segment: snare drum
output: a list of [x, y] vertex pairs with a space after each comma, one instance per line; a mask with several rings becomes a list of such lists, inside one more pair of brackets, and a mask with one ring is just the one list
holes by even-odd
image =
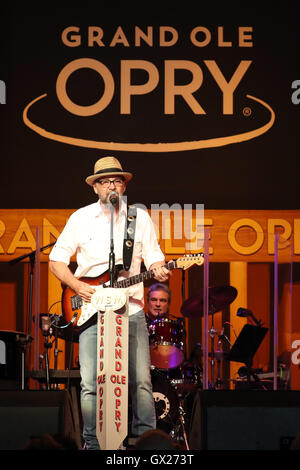
[[179, 367], [175, 369], [169, 370], [167, 373], [167, 377], [171, 384], [176, 390], [179, 397], [183, 397], [192, 392], [198, 388], [202, 388], [202, 376], [200, 368], [195, 365], [189, 362], [185, 362]]
[[184, 334], [185, 334], [183, 321], [174, 317], [168, 317], [156, 318], [149, 326], [149, 336], [150, 348], [151, 364], [158, 369], [169, 369], [178, 367], [184, 360]]

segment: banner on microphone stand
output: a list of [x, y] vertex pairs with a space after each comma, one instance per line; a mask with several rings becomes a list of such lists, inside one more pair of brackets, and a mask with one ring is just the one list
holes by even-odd
[[96, 434], [101, 450], [114, 450], [118, 449], [127, 435], [128, 425], [128, 297], [126, 289], [103, 288], [99, 288], [92, 298], [92, 302], [98, 311], [97, 378], [97, 395]]

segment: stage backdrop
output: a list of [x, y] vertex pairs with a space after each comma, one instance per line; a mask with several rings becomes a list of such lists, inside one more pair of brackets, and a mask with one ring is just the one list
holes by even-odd
[[[257, 287], [261, 288], [259, 306], [264, 305], [263, 315], [271, 325], [273, 275], [269, 268], [274, 262], [274, 232], [279, 231], [282, 244], [289, 243], [279, 261], [289, 267], [291, 258], [297, 262], [300, 254], [298, 186], [300, 87], [298, 17], [294, 9], [277, 12], [274, 8], [264, 16], [249, 9], [242, 14], [228, 7], [227, 13], [196, 8], [187, 16], [173, 8], [172, 16], [161, 14], [140, 16], [117, 13], [106, 15], [101, 7], [90, 9], [71, 7], [38, 12], [13, 7], [3, 10], [0, 20], [1, 61], [0, 78], [1, 161], [0, 182], [1, 211], [0, 230], [0, 260], [8, 261], [35, 248], [35, 226], [42, 226], [42, 245], [55, 239], [67, 217], [73, 210], [95, 200], [93, 191], [83, 180], [93, 172], [94, 161], [105, 155], [117, 155], [125, 169], [135, 174], [127, 189], [129, 202], [143, 204], [150, 210], [159, 208], [195, 211], [204, 204], [204, 223], [211, 231], [210, 255], [212, 264], [231, 263], [221, 279], [211, 267], [211, 282], [237, 283], [239, 294], [237, 306], [257, 305]], [[26, 314], [27, 293], [27, 285], [19, 288], [24, 273], [19, 270], [14, 279], [6, 264], [2, 262], [0, 289], [8, 295], [10, 329], [26, 329]], [[35, 299], [45, 311], [57, 297], [58, 287], [48, 275], [47, 266], [41, 266], [41, 299]], [[187, 251], [186, 241], [172, 236], [164, 238], [162, 246], [169, 260]], [[180, 275], [172, 279], [177, 315], [182, 301]], [[186, 294], [191, 295], [199, 284], [198, 274], [189, 276]], [[281, 343], [291, 345], [290, 306], [286, 310], [287, 324], [283, 331], [288, 337]], [[263, 363], [272, 363], [272, 337], [270, 337]], [[298, 377], [298, 343], [294, 343], [296, 372]], [[265, 283], [256, 282], [258, 269]], [[299, 336], [298, 327], [292, 332], [295, 342]], [[246, 287], [250, 281], [253, 288], [251, 297]], [[286, 299], [290, 295], [286, 281]], [[231, 321], [235, 314], [232, 306]]]
[[101, 8], [73, 8], [50, 9], [46, 15], [13, 8], [1, 17], [1, 161], [0, 186], [1, 206], [7, 208], [75, 208], [93, 200], [93, 194], [83, 179], [92, 172], [94, 162], [98, 157], [111, 154], [119, 157], [124, 167], [134, 173], [134, 179], [127, 190], [132, 203], [203, 203], [207, 209], [298, 209], [298, 126], [300, 107], [299, 42], [297, 18], [291, 11], [272, 12], [266, 16], [249, 11], [240, 15], [234, 9], [226, 14], [195, 9], [188, 17], [180, 13], [141, 16], [114, 14], [106, 17]]

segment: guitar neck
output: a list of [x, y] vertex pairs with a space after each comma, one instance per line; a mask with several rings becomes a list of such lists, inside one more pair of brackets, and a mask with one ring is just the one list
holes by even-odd
[[[77, 294], [70, 288], [66, 286], [63, 291], [62, 299], [63, 311], [69, 324], [73, 324], [76, 322], [78, 328], [96, 313], [95, 307], [89, 308], [92, 303], [84, 303], [79, 294]], [[163, 266], [170, 271], [176, 268], [187, 269], [194, 264], [202, 265], [204, 261], [202, 253], [198, 254], [189, 254], [179, 259], [170, 261]], [[113, 287], [118, 288], [127, 288], [133, 285], [153, 278], [155, 274], [153, 270], [149, 270], [119, 281], [114, 282]], [[105, 287], [110, 278], [108, 270], [106, 272], [96, 278], [80, 278], [84, 281], [92, 285], [92, 286]], [[78, 309], [83, 309], [79, 314]], [[77, 319], [78, 314], [80, 319]]]
[[[154, 271], [150, 270], [141, 273], [120, 281], [116, 281], [114, 284], [114, 287], [119, 288], [125, 288], [133, 285], [143, 281], [152, 279], [154, 276]], [[169, 270], [171, 270], [177, 268], [177, 264], [176, 259], [175, 261], [171, 261], [163, 266]]]

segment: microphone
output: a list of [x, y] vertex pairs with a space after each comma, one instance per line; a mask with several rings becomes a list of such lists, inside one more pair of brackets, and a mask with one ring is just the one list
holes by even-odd
[[118, 203], [119, 197], [118, 193], [115, 191], [111, 191], [108, 198], [109, 198], [110, 203], [114, 206]]
[[252, 311], [248, 309], [244, 308], [242, 308], [240, 307], [237, 312], [237, 316], [242, 317], [247, 317], [252, 315]]

